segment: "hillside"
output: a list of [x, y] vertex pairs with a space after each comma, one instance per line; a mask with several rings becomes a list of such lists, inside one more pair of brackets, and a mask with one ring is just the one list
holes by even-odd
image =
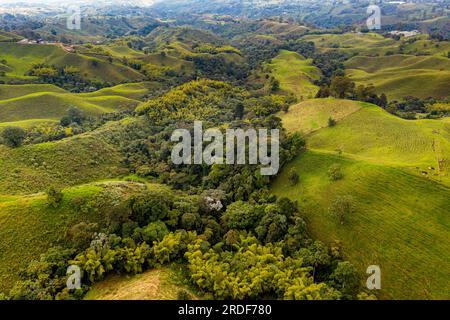
[[141, 190], [145, 186], [135, 183], [115, 181], [96, 183], [64, 189], [62, 203], [56, 208], [50, 207], [47, 203], [46, 195], [42, 193], [26, 196], [0, 196], [0, 253], [0, 292], [4, 292], [11, 287], [18, 276], [18, 271], [27, 265], [31, 260], [36, 259], [49, 248], [56, 245], [62, 245], [67, 242], [66, 233], [68, 228], [81, 221], [101, 224], [104, 223], [104, 212], [110, 201], [123, 201], [133, 194]]
[[62, 187], [71, 186], [103, 179], [116, 177], [126, 174], [122, 161], [122, 154], [117, 150], [117, 146], [110, 143], [111, 136], [118, 135], [126, 128], [127, 119], [120, 122], [111, 122], [98, 130], [57, 141], [31, 145], [27, 145], [14, 149], [4, 146], [0, 146], [0, 194], [34, 193], [45, 190], [51, 185]]
[[[363, 275], [369, 265], [380, 265], [382, 272], [381, 298], [410, 299], [448, 299], [449, 256], [450, 248], [447, 238], [450, 227], [450, 220], [447, 213], [450, 205], [450, 189], [433, 181], [405, 173], [401, 170], [316, 151], [309, 151], [288, 166], [274, 183], [272, 189], [275, 194], [286, 196], [298, 201], [307, 220], [309, 231], [313, 236], [328, 243], [338, 240], [342, 241], [345, 256], [356, 265]], [[345, 225], [341, 225], [328, 209], [337, 195], [351, 195], [355, 203], [355, 212], [349, 216]], [[327, 172], [332, 164], [340, 164], [344, 178], [332, 183], [327, 176]], [[293, 187], [287, 182], [287, 174], [291, 168], [295, 168], [301, 178], [299, 184]]]
[[102, 114], [134, 109], [140, 102], [151, 90], [159, 88], [160, 84], [149, 82], [137, 83], [124, 84], [102, 89], [94, 92], [74, 94], [53, 85], [43, 84], [7, 85], [0, 85], [0, 126], [4, 126], [11, 122], [20, 122], [29, 127], [30, 121], [57, 121], [67, 113], [67, 109], [71, 107], [76, 107], [83, 111], [86, 116], [98, 116]]
[[10, 69], [6, 74], [5, 79], [31, 79], [26, 74], [35, 63], [44, 63], [60, 67], [69, 66], [73, 66], [80, 70], [80, 72], [86, 79], [101, 81], [111, 83], [119, 83], [125, 81], [139, 81], [144, 77], [136, 71], [128, 67], [115, 63], [110, 63], [104, 60], [64, 51], [59, 45], [28, 44], [4, 43], [0, 43], [0, 56], [7, 61], [7, 65]]
[[423, 98], [432, 97], [439, 98], [443, 98], [448, 95], [450, 79], [450, 59], [437, 56], [421, 56], [399, 55], [392, 56], [372, 57], [354, 57], [345, 63], [346, 69], [346, 73], [358, 84], [374, 84], [377, 93], [385, 93], [389, 99], [401, 99], [407, 96], [413, 96]]
[[311, 98], [315, 96], [319, 88], [312, 83], [315, 80], [319, 79], [321, 74], [320, 70], [312, 65], [312, 59], [306, 59], [300, 55], [294, 52], [282, 50], [267, 66], [271, 72], [272, 76], [276, 79], [280, 81], [280, 89], [288, 93], [292, 93], [300, 100]]
[[[298, 201], [310, 226], [309, 233], [328, 243], [338, 240], [342, 240], [345, 254], [364, 273], [367, 266], [374, 264], [381, 265], [383, 283], [380, 297], [402, 299], [434, 299], [445, 298], [449, 289], [445, 280], [449, 272], [449, 245], [445, 239], [450, 227], [450, 221], [447, 214], [450, 203], [449, 175], [450, 133], [448, 119], [407, 121], [391, 115], [376, 106], [357, 102], [313, 99], [292, 107], [288, 113], [281, 115], [283, 122], [288, 130], [309, 132], [307, 139], [308, 151], [286, 167], [271, 187], [275, 194], [287, 196]], [[329, 209], [336, 196], [351, 195], [355, 208], [345, 224], [341, 225]], [[331, 165], [339, 165], [343, 174], [343, 179], [333, 182], [327, 177]], [[294, 186], [289, 186], [288, 173], [292, 168], [299, 174], [300, 182]], [[331, 116], [339, 121], [336, 126], [329, 128], [324, 120]]]

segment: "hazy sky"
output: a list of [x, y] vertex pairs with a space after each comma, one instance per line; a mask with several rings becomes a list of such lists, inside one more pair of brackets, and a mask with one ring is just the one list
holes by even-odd
[[77, 0], [24, 0], [0, 0], [0, 4], [11, 3], [52, 3], [50, 4], [65, 3], [70, 2], [71, 4], [82, 3], [86, 3], [90, 2], [94, 3], [105, 2], [110, 2], [123, 3], [130, 2], [144, 4], [151, 4], [155, 2], [166, 1], [168, 0]]

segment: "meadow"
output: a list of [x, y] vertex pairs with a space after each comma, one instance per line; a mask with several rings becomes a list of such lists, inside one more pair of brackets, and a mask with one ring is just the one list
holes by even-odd
[[321, 74], [320, 70], [316, 67], [312, 65], [312, 59], [306, 59], [299, 54], [291, 51], [281, 50], [280, 52], [267, 66], [271, 72], [272, 76], [280, 82], [280, 89], [288, 93], [293, 93], [299, 100], [314, 98], [320, 88], [312, 83], [313, 81], [319, 79]]
[[[307, 134], [308, 151], [286, 166], [271, 186], [275, 194], [297, 200], [309, 227], [308, 232], [313, 236], [330, 244], [337, 240], [342, 242], [345, 257], [357, 265], [362, 275], [370, 264], [380, 265], [382, 272], [382, 283], [381, 298], [411, 299], [440, 299], [448, 297], [449, 251], [448, 234], [450, 226], [448, 211], [450, 204], [450, 184], [448, 163], [450, 152], [449, 119], [407, 121], [389, 114], [380, 108], [369, 104], [329, 99], [313, 99], [292, 107], [288, 113], [280, 115], [289, 132], [302, 131]], [[346, 223], [342, 225], [329, 209], [337, 196], [352, 196], [355, 211], [348, 215]], [[336, 181], [329, 180], [328, 172], [330, 167], [338, 165], [344, 178]], [[297, 185], [291, 186], [287, 174], [294, 169], [300, 177]], [[330, 116], [339, 121], [334, 127], [328, 127], [325, 120]], [[438, 158], [448, 165], [438, 169]]]

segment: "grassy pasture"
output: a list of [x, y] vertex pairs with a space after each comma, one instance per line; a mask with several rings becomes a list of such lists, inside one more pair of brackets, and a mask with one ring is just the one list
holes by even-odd
[[[448, 240], [450, 225], [449, 213], [450, 203], [450, 189], [436, 182], [406, 173], [401, 170], [322, 152], [309, 151], [287, 166], [273, 184], [272, 189], [275, 194], [298, 200], [312, 235], [328, 243], [338, 240], [343, 241], [344, 255], [354, 263], [363, 275], [369, 265], [380, 265], [382, 273], [382, 289], [379, 294], [381, 298], [411, 299], [446, 299], [450, 289], [448, 279], [450, 272], [450, 244]], [[351, 195], [355, 202], [355, 212], [349, 216], [346, 224], [341, 225], [328, 209], [337, 195]], [[327, 176], [327, 171], [332, 164], [338, 164], [342, 167], [344, 179], [332, 183]], [[295, 187], [289, 186], [288, 173], [292, 167], [299, 173], [300, 181]]]
[[0, 43], [0, 56], [7, 61], [7, 65], [11, 70], [6, 73], [6, 78], [30, 79], [34, 78], [25, 75], [34, 63], [45, 63], [61, 67], [66, 66], [74, 66], [78, 68], [83, 76], [89, 79], [113, 83], [132, 80], [137, 81], [142, 80], [143, 76], [136, 71], [130, 68], [116, 63], [112, 63], [99, 59], [79, 54], [69, 53], [65, 52], [60, 46], [54, 45], [28, 44], [6, 43]]
[[123, 167], [122, 156], [116, 148], [108, 142], [104, 135], [111, 135], [118, 130], [123, 130], [120, 122], [112, 122], [107, 124], [101, 129], [91, 132], [57, 141], [33, 145], [26, 145], [19, 148], [12, 149], [5, 146], [0, 146], [0, 194], [27, 194], [46, 190], [50, 184], [61, 187], [72, 186], [108, 178], [119, 177], [127, 172]]
[[[375, 163], [405, 168], [418, 174], [422, 171], [426, 171], [429, 178], [438, 180], [446, 183], [450, 182], [449, 177], [450, 173], [448, 163], [450, 159], [450, 123], [448, 119], [442, 120], [418, 120], [412, 121], [404, 120], [389, 114], [376, 106], [366, 105], [365, 107], [343, 119], [334, 128], [327, 128], [312, 133], [308, 140], [308, 148], [322, 150], [333, 153], [337, 150], [351, 157]], [[438, 159], [444, 161], [441, 170], [442, 175], [438, 176]], [[434, 168], [434, 170], [427, 169], [430, 167]]]
[[289, 132], [300, 131], [304, 133], [308, 133], [328, 126], [328, 119], [331, 117], [336, 120], [342, 119], [350, 114], [359, 110], [362, 106], [362, 104], [358, 102], [348, 100], [329, 98], [324, 99], [313, 99], [304, 101], [290, 107], [288, 113], [281, 112], [278, 116], [282, 119], [284, 128], [286, 128]]
[[282, 50], [277, 57], [273, 58], [271, 63], [267, 65], [271, 71], [272, 74], [276, 79], [280, 81], [280, 89], [289, 93], [292, 93], [301, 100], [311, 98], [315, 96], [319, 89], [319, 88], [311, 83], [320, 78], [320, 70], [312, 65], [312, 59], [306, 59], [297, 53], [289, 51]]
[[374, 57], [354, 57], [346, 62], [347, 74], [358, 84], [373, 84], [379, 93], [385, 92], [389, 99], [401, 99], [406, 96], [414, 96], [424, 98], [430, 97], [443, 98], [448, 96], [450, 79], [450, 59], [436, 56], [421, 56], [399, 55], [392, 56]]

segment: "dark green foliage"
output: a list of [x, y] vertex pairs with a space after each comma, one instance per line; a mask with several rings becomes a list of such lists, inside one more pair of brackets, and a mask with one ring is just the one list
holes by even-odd
[[340, 165], [338, 164], [334, 164], [329, 168], [327, 173], [330, 180], [332, 181], [336, 181], [342, 179], [343, 177], [342, 169]]
[[223, 215], [222, 218], [228, 228], [233, 229], [249, 229], [255, 226], [261, 215], [260, 210], [247, 202], [242, 201], [238, 201], [228, 206], [227, 209]]
[[83, 250], [89, 247], [90, 243], [94, 236], [94, 234], [98, 229], [98, 225], [94, 223], [81, 222], [73, 226], [69, 229], [67, 233], [67, 237], [69, 241], [73, 247], [79, 250]]
[[339, 220], [340, 223], [343, 224], [348, 220], [349, 215], [350, 215], [354, 212], [355, 208], [354, 202], [352, 197], [347, 195], [343, 196], [339, 196], [334, 199], [331, 205], [330, 209], [331, 213], [335, 215]]
[[330, 277], [330, 282], [331, 286], [332, 286], [338, 290], [343, 293], [343, 297], [347, 299], [353, 297], [358, 293], [359, 283], [359, 278], [358, 273], [355, 267], [349, 262], [345, 261], [346, 262], [339, 262]]
[[1, 132], [1, 136], [3, 139], [3, 143], [8, 146], [13, 148], [20, 147], [22, 144], [26, 136], [26, 131], [19, 127], [8, 126]]
[[328, 127], [334, 127], [336, 124], [337, 123], [336, 120], [331, 117], [329, 117], [328, 122]]
[[155, 193], [147, 192], [139, 196], [133, 197], [130, 201], [131, 215], [131, 219], [137, 222], [140, 226], [145, 225], [152, 222], [166, 218], [170, 209], [172, 202], [169, 196], [165, 194], [161, 193]]
[[47, 191], [47, 201], [48, 205], [54, 208], [57, 208], [62, 200], [63, 198], [63, 194], [61, 190], [53, 186], [51, 186]]

